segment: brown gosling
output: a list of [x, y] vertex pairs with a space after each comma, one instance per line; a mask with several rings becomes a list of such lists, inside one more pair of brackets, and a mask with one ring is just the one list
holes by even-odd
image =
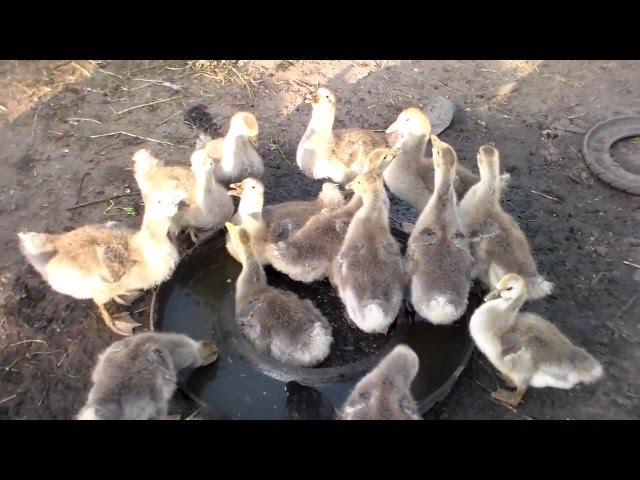
[[224, 137], [213, 139], [207, 136], [201, 136], [196, 147], [205, 151], [209, 157], [214, 160], [214, 175], [217, 180], [225, 185], [239, 182], [249, 177], [261, 178], [264, 171], [263, 161], [257, 150], [258, 145], [257, 140], [259, 129], [256, 117], [248, 112], [238, 112], [232, 116], [228, 131]]
[[469, 325], [471, 336], [477, 347], [503, 376], [508, 383], [515, 387], [515, 391], [499, 390], [493, 393], [493, 397], [515, 407], [520, 403], [528, 387], [540, 388], [549, 387], [569, 389], [580, 383], [588, 384], [597, 381], [603, 374], [603, 369], [599, 362], [584, 349], [575, 345], [552, 323], [536, 314], [520, 311], [527, 295], [527, 287], [525, 279], [516, 274], [508, 274], [497, 283], [496, 288], [485, 297], [485, 303], [475, 310]]
[[128, 313], [111, 316], [103, 305], [112, 299], [119, 303], [128, 304], [121, 297], [130, 296], [157, 285], [170, 277], [179, 259], [178, 251], [167, 235], [173, 216], [177, 213], [179, 203], [187, 197], [184, 190], [169, 189], [156, 191], [150, 194], [140, 229], [135, 231], [117, 222], [89, 225], [61, 234], [49, 234], [29, 232], [19, 232], [20, 249], [29, 262], [54, 290], [77, 299], [92, 299], [97, 306], [106, 325], [114, 332], [121, 335], [131, 335], [138, 323], [134, 322]]
[[307, 128], [297, 148], [296, 157], [297, 164], [304, 174], [315, 179], [329, 178], [338, 183], [345, 184], [366, 169], [366, 159], [369, 153], [376, 148], [387, 146], [387, 141], [383, 134], [364, 129], [356, 128], [333, 129], [336, 107], [336, 97], [328, 88], [321, 87], [312, 95], [307, 96], [305, 101], [312, 104], [312, 115]]

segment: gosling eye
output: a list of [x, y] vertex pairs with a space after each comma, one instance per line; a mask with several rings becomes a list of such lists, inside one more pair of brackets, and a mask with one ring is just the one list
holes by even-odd
[[513, 286], [511, 286], [506, 289], [508, 291], [509, 291], [513, 290]]

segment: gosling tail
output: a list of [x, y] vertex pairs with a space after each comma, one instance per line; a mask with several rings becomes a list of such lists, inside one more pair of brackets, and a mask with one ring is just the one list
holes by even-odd
[[20, 250], [30, 264], [43, 276], [46, 275], [44, 271], [47, 263], [54, 257], [57, 251], [53, 241], [56, 236], [48, 234], [31, 232], [18, 232]]
[[553, 283], [546, 280], [543, 276], [539, 275], [535, 275], [526, 279], [527, 285], [527, 300], [534, 300], [539, 299], [548, 295], [553, 291], [554, 285]]

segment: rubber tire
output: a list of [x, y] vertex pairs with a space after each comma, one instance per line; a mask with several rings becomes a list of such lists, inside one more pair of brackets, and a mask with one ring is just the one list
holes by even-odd
[[585, 161], [590, 170], [601, 180], [611, 186], [624, 192], [640, 196], [640, 175], [636, 175], [624, 169], [613, 160], [610, 153], [611, 146], [616, 142], [622, 139], [640, 135], [640, 116], [626, 116], [609, 119], [594, 126], [586, 134], [583, 143], [583, 153]]

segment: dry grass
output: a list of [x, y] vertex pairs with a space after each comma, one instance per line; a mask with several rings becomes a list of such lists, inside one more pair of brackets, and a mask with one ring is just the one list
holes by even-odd
[[235, 60], [190, 60], [186, 62], [186, 67], [197, 74], [206, 76], [214, 80], [220, 84], [224, 84], [234, 80], [235, 75], [232, 69], [238, 66], [239, 61]]
[[186, 68], [194, 72], [196, 76], [204, 76], [210, 78], [218, 85], [223, 85], [229, 83], [233, 83], [241, 85], [245, 87], [252, 103], [253, 97], [252, 87], [257, 87], [262, 80], [262, 71], [257, 67], [251, 67], [243, 68], [247, 62], [242, 60], [191, 60], [186, 62]]

